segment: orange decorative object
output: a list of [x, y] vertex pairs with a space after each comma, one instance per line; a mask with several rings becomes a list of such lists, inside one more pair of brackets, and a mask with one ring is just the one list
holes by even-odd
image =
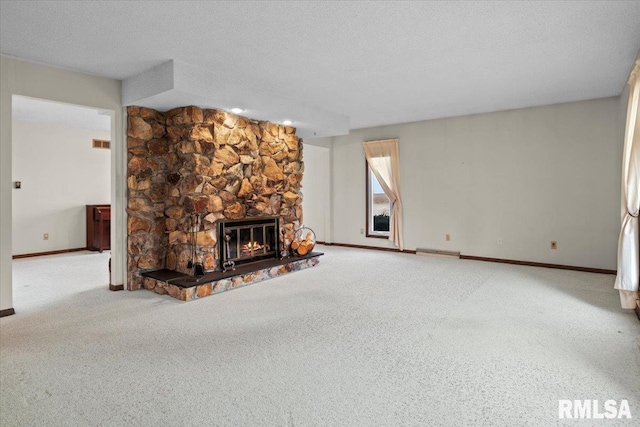
[[304, 256], [311, 253], [316, 243], [316, 238], [315, 233], [312, 229], [303, 226], [295, 232], [293, 240], [291, 244], [291, 249], [298, 255]]

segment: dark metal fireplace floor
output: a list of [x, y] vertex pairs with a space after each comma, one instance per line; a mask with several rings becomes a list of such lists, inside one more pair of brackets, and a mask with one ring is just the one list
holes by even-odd
[[190, 276], [177, 271], [166, 269], [155, 270], [142, 273], [142, 276], [151, 278], [184, 288], [194, 287], [204, 283], [208, 283], [249, 273], [259, 270], [266, 269], [283, 265], [296, 261], [322, 256], [325, 253], [317, 252], [312, 252], [302, 256], [292, 256], [282, 259], [278, 258], [268, 259], [237, 266], [235, 270], [230, 270], [226, 272], [218, 271], [211, 272], [199, 277]]

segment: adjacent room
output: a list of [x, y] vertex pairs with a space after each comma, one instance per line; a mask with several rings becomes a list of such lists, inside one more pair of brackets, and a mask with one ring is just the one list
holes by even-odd
[[640, 414], [640, 225], [640, 2], [496, 2], [287, 2], [176, 2], [0, 1], [0, 426], [176, 425], [281, 426], [409, 426], [634, 425]]
[[107, 112], [84, 107], [13, 95], [12, 104], [12, 173], [13, 177], [12, 212], [12, 242], [13, 274], [15, 282], [14, 307], [20, 310], [34, 310], [76, 292], [108, 283], [110, 229], [108, 219], [101, 224], [93, 212], [100, 208], [106, 215], [109, 209], [111, 193], [111, 158], [110, 154], [111, 118]]

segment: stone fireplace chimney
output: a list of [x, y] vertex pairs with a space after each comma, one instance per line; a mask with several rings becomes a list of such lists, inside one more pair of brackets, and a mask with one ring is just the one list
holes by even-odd
[[196, 235], [197, 247], [197, 259], [208, 271], [220, 269], [217, 230], [216, 223], [221, 220], [232, 220], [256, 217], [280, 216], [280, 227], [290, 239], [302, 220], [302, 196], [300, 191], [303, 169], [301, 140], [295, 135], [295, 128], [262, 121], [253, 120], [222, 111], [189, 106], [177, 108], [164, 113], [146, 108], [128, 107], [128, 172], [128, 287], [135, 290], [142, 286], [141, 272], [165, 268], [191, 275], [188, 264], [191, 259], [192, 246], [189, 242], [190, 218], [193, 213], [201, 216], [202, 224]]

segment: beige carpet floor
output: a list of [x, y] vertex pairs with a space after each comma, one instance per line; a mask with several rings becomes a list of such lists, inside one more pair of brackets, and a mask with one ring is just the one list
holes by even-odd
[[[146, 291], [110, 292], [107, 288], [107, 254], [81, 253], [14, 261], [14, 316], [0, 319], [0, 426], [463, 426], [636, 425], [640, 415], [640, 323], [633, 312], [620, 310], [613, 276], [333, 247], [319, 248], [327, 253], [317, 267], [188, 303]], [[558, 399], [628, 399], [633, 420], [558, 420]]]

